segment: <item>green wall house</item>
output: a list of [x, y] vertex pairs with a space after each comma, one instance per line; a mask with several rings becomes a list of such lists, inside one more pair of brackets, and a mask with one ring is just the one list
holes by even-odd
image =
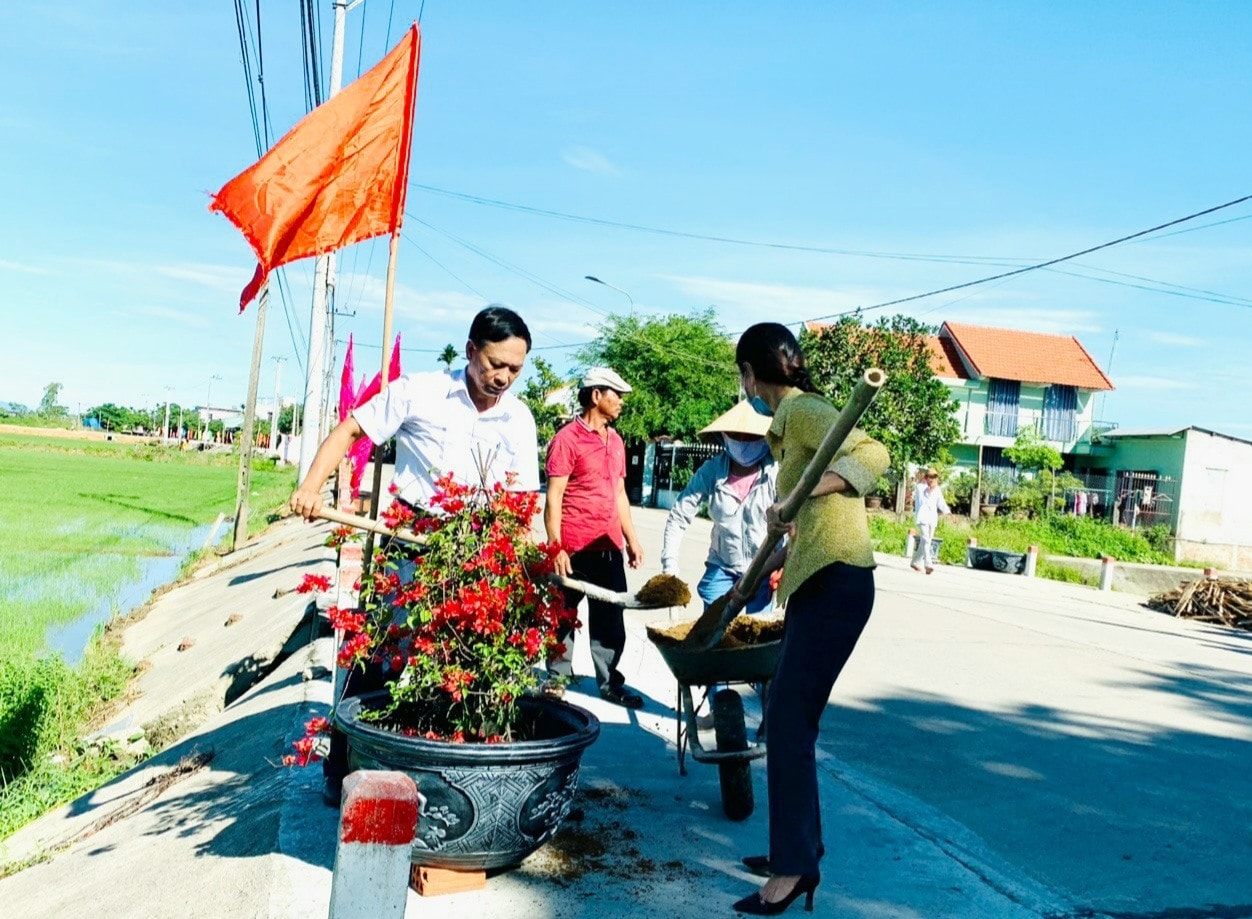
[[935, 375], [947, 385], [958, 404], [957, 418], [961, 431], [961, 441], [951, 449], [959, 467], [1005, 467], [1002, 453], [1024, 428], [1035, 427], [1044, 440], [1060, 451], [1071, 469], [1094, 455], [1104, 457], [1112, 451], [1099, 445], [1094, 436], [1104, 427], [1095, 418], [1097, 395], [1115, 387], [1075, 337], [945, 322], [929, 341]]
[[[1252, 475], [1252, 442], [1197, 427], [1153, 429], [1116, 429], [1101, 436], [1100, 440], [1113, 448], [1107, 464], [1124, 479], [1131, 476], [1141, 483], [1157, 476], [1161, 482], [1175, 481], [1174, 497], [1168, 503], [1169, 523], [1175, 536], [1175, 557], [1179, 560], [1211, 562], [1225, 569], [1252, 571], [1252, 492], [1245, 486]], [[1167, 494], [1162, 491], [1154, 499]]]

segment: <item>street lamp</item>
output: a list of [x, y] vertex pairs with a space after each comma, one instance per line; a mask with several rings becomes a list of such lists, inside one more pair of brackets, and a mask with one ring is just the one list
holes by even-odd
[[631, 315], [633, 318], [634, 306], [633, 297], [626, 291], [612, 284], [590, 275], [586, 275], [584, 279], [596, 283], [614, 290], [625, 296], [629, 302]]

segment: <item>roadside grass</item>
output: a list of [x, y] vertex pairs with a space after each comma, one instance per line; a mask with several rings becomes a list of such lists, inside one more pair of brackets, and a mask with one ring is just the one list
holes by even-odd
[[[238, 460], [229, 454], [184, 453], [173, 447], [0, 434], [0, 473], [9, 499], [0, 506], [0, 838], [55, 806], [101, 784], [132, 765], [136, 758], [113, 745], [87, 745], [82, 740], [110, 705], [123, 694], [134, 667], [121, 656], [117, 640], [99, 627], [78, 665], [70, 666], [58, 655], [43, 652], [49, 627], [73, 622], [103, 603], [114, 603], [122, 586], [139, 580], [145, 559], [186, 551], [195, 528], [211, 524], [219, 513], [233, 514]], [[283, 505], [294, 484], [294, 470], [276, 470], [270, 461], [260, 461], [253, 467], [250, 534], [266, 527], [269, 513]]]

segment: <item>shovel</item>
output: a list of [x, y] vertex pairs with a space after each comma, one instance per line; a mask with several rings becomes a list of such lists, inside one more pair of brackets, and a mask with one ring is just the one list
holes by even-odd
[[[779, 509], [780, 522], [787, 524], [793, 520], [803, 502], [808, 499], [832, 460], [888, 378], [881, 369], [867, 369], [793, 489]], [[681, 646], [693, 651], [713, 648], [720, 642], [727, 628], [743, 607], [745, 601], [735, 599], [738, 593], [750, 598], [755, 595], [774, 547], [768, 539], [759, 549], [737, 587], [714, 602], [694, 624]]]
[[[670, 606], [682, 606], [688, 601], [682, 598], [680, 603], [670, 596], [680, 585], [679, 594], [685, 593], [689, 600], [690, 593], [685, 584], [671, 576], [663, 575], [652, 578], [639, 593], [610, 591], [602, 587], [569, 577], [552, 574], [547, 577], [549, 581], [564, 588], [582, 593], [589, 598], [630, 609], [658, 609]], [[424, 545], [427, 541], [426, 537], [403, 528], [393, 529], [381, 521], [323, 506], [316, 515], [332, 522], [396, 539], [416, 545]], [[650, 594], [655, 592], [647, 590], [660, 578], [667, 579], [659, 590], [668, 596], [652, 600]]]

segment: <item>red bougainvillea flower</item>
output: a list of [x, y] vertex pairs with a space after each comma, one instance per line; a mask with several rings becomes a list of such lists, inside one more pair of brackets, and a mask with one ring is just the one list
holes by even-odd
[[331, 580], [329, 576], [313, 574], [305, 574], [300, 583], [295, 589], [296, 593], [304, 594], [314, 592], [324, 592], [329, 590], [331, 585]]
[[[535, 542], [530, 531], [541, 506], [537, 494], [512, 491], [513, 482], [474, 487], [443, 474], [435, 480], [429, 514], [416, 514], [394, 501], [381, 517], [387, 527], [408, 527], [426, 538], [421, 548], [399, 540], [381, 540], [376, 545], [368, 575], [361, 578], [359, 610], [332, 608], [327, 615], [333, 627], [345, 636], [337, 655], [341, 667], [353, 667], [371, 660], [383, 665], [391, 704], [362, 712], [362, 718], [402, 734], [456, 743], [498, 743], [516, 739], [523, 723], [518, 699], [538, 691], [545, 659], [566, 653], [560, 637], [578, 622], [574, 612], [566, 608], [562, 592], [548, 580], [560, 547]], [[305, 592], [329, 587], [329, 578], [307, 577], [302, 584]], [[295, 762], [308, 762], [317, 748], [306, 743], [294, 750]], [[304, 739], [325, 742], [319, 732]]]

